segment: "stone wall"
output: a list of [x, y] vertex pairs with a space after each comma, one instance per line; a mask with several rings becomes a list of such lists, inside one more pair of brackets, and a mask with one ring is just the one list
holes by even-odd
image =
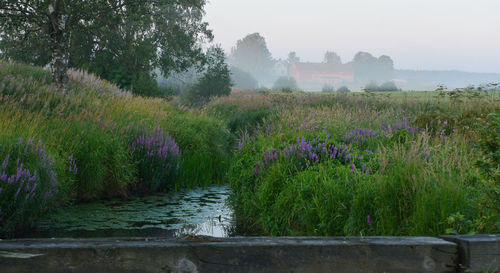
[[208, 272], [399, 272], [495, 272], [500, 270], [500, 235], [482, 235], [477, 236], [445, 237], [441, 238], [425, 237], [251, 237], [230, 238], [190, 237], [184, 239], [136, 238], [64, 239], [25, 239], [0, 241], [0, 273], [19, 272]]

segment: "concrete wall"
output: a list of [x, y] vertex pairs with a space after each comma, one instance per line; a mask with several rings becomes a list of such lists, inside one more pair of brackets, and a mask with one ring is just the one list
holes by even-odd
[[19, 272], [207, 272], [395, 272], [472, 272], [467, 270], [488, 270], [492, 272], [500, 270], [499, 252], [500, 238], [497, 234], [484, 237], [445, 237], [441, 238], [425, 237], [286, 237], [272, 238], [268, 237], [232, 238], [221, 239], [205, 237], [189, 238], [182, 240], [151, 238], [124, 238], [80, 239], [29, 239], [0, 241], [0, 273]]

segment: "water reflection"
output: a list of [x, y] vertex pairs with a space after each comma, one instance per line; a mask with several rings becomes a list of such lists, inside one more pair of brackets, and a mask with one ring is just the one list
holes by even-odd
[[77, 205], [57, 211], [48, 219], [42, 223], [39, 229], [25, 237], [134, 237], [138, 236], [161, 237], [183, 237], [187, 235], [200, 235], [218, 237], [228, 237], [232, 227], [233, 217], [231, 209], [225, 204], [230, 193], [227, 186], [212, 186], [207, 188], [143, 197], [137, 197], [124, 201], [120, 200], [106, 201]]

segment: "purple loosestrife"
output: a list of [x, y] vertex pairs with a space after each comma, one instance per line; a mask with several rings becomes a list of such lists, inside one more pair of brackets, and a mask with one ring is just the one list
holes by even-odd
[[318, 164], [325, 160], [337, 160], [343, 164], [351, 164], [354, 166], [353, 161], [358, 160], [363, 161], [362, 157], [353, 156], [347, 146], [330, 144], [327, 142], [329, 137], [324, 141], [318, 136], [311, 141], [308, 141], [303, 137], [297, 137], [296, 142], [280, 150], [270, 149], [263, 153], [261, 159], [254, 168], [253, 172], [256, 177], [268, 166], [280, 159], [289, 159], [296, 160], [298, 165], [302, 169], [305, 167]]
[[344, 137], [344, 142], [348, 144], [355, 143], [363, 144], [369, 140], [369, 139], [374, 138], [378, 135], [378, 132], [370, 129], [358, 128], [354, 128], [356, 129], [350, 130], [345, 132]]
[[415, 134], [422, 133], [423, 131], [424, 130], [417, 128], [419, 127], [411, 127], [410, 124], [409, 120], [405, 117], [402, 122], [390, 125], [387, 122], [383, 122], [381, 125], [382, 129], [386, 135], [388, 135], [396, 131], [405, 130], [406, 130]]
[[168, 133], [164, 133], [162, 129], [157, 129], [151, 134], [145, 131], [138, 135], [133, 136], [131, 147], [134, 157], [138, 163], [139, 175], [141, 182], [145, 184], [149, 189], [154, 191], [166, 187], [169, 182], [169, 179], [173, 179], [178, 170], [181, 159], [181, 153], [180, 149], [173, 138]]
[[26, 142], [19, 138], [7, 157], [8, 160], [11, 155], [18, 155], [17, 161], [5, 160], [2, 164], [2, 168], [0, 178], [0, 186], [2, 190], [0, 197], [0, 219], [5, 219], [5, 215], [15, 215], [8, 218], [12, 222], [15, 217], [29, 220], [34, 221], [46, 210], [50, 203], [45, 203], [46, 199], [53, 197], [58, 191], [57, 186], [57, 175], [53, 168], [54, 158], [46, 152], [45, 147], [43, 143], [35, 144], [34, 140], [30, 139]]

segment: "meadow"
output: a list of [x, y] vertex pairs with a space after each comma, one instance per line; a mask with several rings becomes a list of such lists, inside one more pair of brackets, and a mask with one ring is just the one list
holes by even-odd
[[169, 100], [134, 96], [110, 83], [81, 71], [69, 71], [70, 81], [66, 90], [55, 89], [49, 72], [40, 68], [3, 62], [0, 68], [0, 236], [14, 236], [36, 226], [37, 222], [56, 208], [73, 203], [175, 190], [218, 183], [228, 183], [232, 191], [230, 202], [235, 214], [237, 235], [425, 235], [499, 232], [500, 95], [496, 92], [418, 92], [327, 94], [297, 92], [289, 93], [266, 91], [235, 91], [229, 96], [213, 99], [202, 107], [181, 106], [177, 97]]
[[404, 92], [333, 94], [328, 95], [305, 93], [244, 92], [215, 100], [207, 108], [209, 112], [227, 121], [232, 129], [239, 130], [240, 141], [228, 174], [228, 180], [233, 191], [231, 199], [237, 219], [237, 233], [251, 235], [319, 235], [323, 236], [340, 235], [364, 236], [369, 235], [427, 235], [499, 232], [499, 179], [500, 109], [498, 93], [449, 91], [445, 92]]

